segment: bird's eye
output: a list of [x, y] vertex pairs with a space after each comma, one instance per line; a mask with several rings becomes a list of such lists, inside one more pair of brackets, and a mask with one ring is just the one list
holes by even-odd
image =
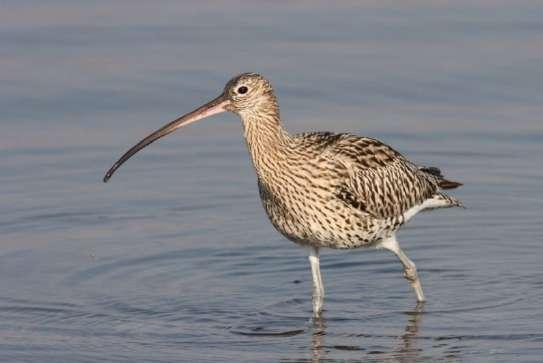
[[248, 92], [248, 88], [246, 86], [242, 86], [238, 88], [237, 91], [240, 94], [244, 94]]

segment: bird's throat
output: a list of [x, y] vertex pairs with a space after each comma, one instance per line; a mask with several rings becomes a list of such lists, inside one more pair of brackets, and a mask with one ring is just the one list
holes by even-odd
[[265, 183], [270, 183], [274, 173], [278, 170], [284, 170], [280, 166], [284, 168], [287, 161], [290, 142], [290, 136], [282, 126], [278, 115], [247, 114], [242, 116], [242, 121], [244, 129], [244, 136], [252, 161], [253, 165], [260, 180]]

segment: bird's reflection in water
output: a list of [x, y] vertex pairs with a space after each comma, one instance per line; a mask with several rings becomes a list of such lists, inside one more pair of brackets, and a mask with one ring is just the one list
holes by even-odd
[[400, 362], [416, 362], [421, 361], [420, 353], [423, 351], [418, 345], [419, 339], [419, 331], [424, 308], [424, 303], [418, 303], [413, 310], [406, 312], [408, 319], [404, 334], [401, 337], [400, 343], [393, 354], [394, 357]]
[[312, 336], [312, 343], [311, 347], [312, 351], [312, 362], [320, 362], [323, 358], [326, 353], [324, 348], [323, 350], [323, 345], [326, 333], [326, 329], [325, 320], [323, 316], [323, 312], [317, 316], [313, 317]]
[[[405, 313], [408, 318], [404, 333], [399, 338], [398, 344], [390, 352], [366, 352], [367, 355], [373, 355], [374, 358], [402, 362], [418, 362], [422, 360], [421, 354], [423, 349], [418, 346], [419, 331], [424, 308], [424, 303], [418, 303], [414, 309]], [[311, 346], [311, 362], [331, 362], [336, 361], [332, 358], [327, 355], [334, 347], [325, 345], [326, 333], [326, 320], [322, 313], [319, 317], [314, 317], [312, 323]], [[356, 350], [365, 351], [363, 347], [357, 349], [356, 347], [341, 346], [341, 350]], [[359, 358], [363, 359], [365, 354], [361, 354]]]

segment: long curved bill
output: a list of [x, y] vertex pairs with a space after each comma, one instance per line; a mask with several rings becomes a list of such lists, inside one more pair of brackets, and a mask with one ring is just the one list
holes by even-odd
[[184, 126], [210, 116], [227, 111], [227, 107], [230, 102], [226, 96], [224, 94], [200, 107], [193, 111], [182, 116], [159, 129], [146, 137], [126, 152], [108, 171], [102, 181], [107, 182], [118, 168], [131, 157], [139, 151], [155, 141], [167, 135]]

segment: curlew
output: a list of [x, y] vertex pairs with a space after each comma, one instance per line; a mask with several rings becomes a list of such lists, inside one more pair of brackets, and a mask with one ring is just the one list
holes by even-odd
[[462, 206], [459, 201], [443, 193], [442, 190], [455, 188], [463, 184], [445, 179], [438, 168], [417, 165], [389, 146], [375, 139], [345, 133], [315, 132], [291, 135], [282, 127], [277, 100], [270, 82], [257, 73], [244, 73], [230, 80], [219, 97], [169, 123], [146, 137], [130, 149], [109, 169], [104, 178], [105, 183], [123, 163], [144, 147], [186, 125], [216, 114], [229, 111], [239, 115], [242, 122], [246, 144], [257, 176], [259, 193], [265, 211], [274, 227], [288, 239], [308, 249], [313, 281], [313, 313], [319, 317], [323, 306], [324, 289], [319, 264], [319, 252], [322, 248], [349, 249], [364, 247], [382, 248], [394, 252], [403, 266], [404, 274], [414, 291], [418, 302], [426, 301], [415, 265], [402, 250], [396, 238], [396, 232], [418, 212], [430, 209]]

